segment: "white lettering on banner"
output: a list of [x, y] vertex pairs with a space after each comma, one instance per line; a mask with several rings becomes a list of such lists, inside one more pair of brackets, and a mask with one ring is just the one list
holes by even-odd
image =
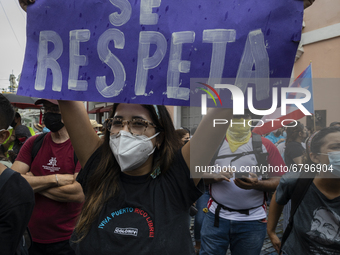
[[88, 84], [86, 80], [78, 80], [79, 72], [79, 67], [81, 66], [85, 66], [88, 64], [88, 60], [87, 56], [83, 55], [80, 55], [80, 47], [79, 43], [88, 41], [90, 38], [90, 30], [86, 29], [82, 29], [84, 30], [76, 30], [70, 31], [70, 48], [69, 52], [70, 58], [69, 77], [68, 82], [68, 88], [72, 90], [81, 91], [86, 91], [88, 87]]
[[182, 52], [182, 45], [185, 43], [193, 43], [195, 39], [195, 31], [184, 31], [182, 32], [178, 32], [172, 33], [172, 36], [170, 52], [168, 69], [167, 74], [167, 97], [172, 98], [185, 100], [189, 100], [189, 96], [190, 88], [180, 88], [181, 83], [180, 82], [180, 73], [187, 73], [190, 71], [190, 67], [191, 61], [185, 61], [181, 60]]
[[[35, 86], [35, 90], [43, 90], [45, 89], [47, 74], [47, 69], [51, 69], [53, 77], [52, 86], [52, 90], [60, 92], [62, 88], [62, 74], [60, 66], [56, 60], [62, 55], [63, 49], [63, 43], [61, 38], [56, 32], [52, 31], [41, 31], [39, 37], [38, 60], [38, 66], [36, 75]], [[48, 54], [48, 42], [52, 42], [54, 46], [54, 50]]]
[[[140, 31], [138, 54], [138, 59], [136, 76], [135, 85], [135, 95], [144, 95], [147, 83], [148, 74], [148, 70], [156, 67], [160, 64], [164, 57], [167, 50], [167, 42], [163, 34], [153, 31]], [[157, 48], [153, 56], [149, 58], [150, 46], [152, 44], [156, 44]]]
[[100, 76], [96, 77], [96, 86], [99, 93], [104, 97], [108, 98], [113, 97], [119, 95], [123, 88], [125, 84], [126, 78], [126, 74], [125, 69], [123, 65], [119, 59], [114, 55], [113, 55], [108, 46], [110, 41], [114, 41], [115, 49], [123, 49], [125, 45], [125, 39], [124, 35], [120, 30], [116, 29], [108, 29], [101, 35], [98, 41], [97, 50], [100, 59], [110, 67], [114, 75], [114, 81], [111, 85], [107, 86], [106, 81], [106, 76]]
[[160, 7], [161, 3], [161, 0], [141, 0], [140, 5], [140, 24], [143, 25], [154, 25], [158, 23], [159, 16], [155, 13], [152, 13], [152, 8]]
[[[209, 30], [203, 30], [203, 43], [213, 43], [212, 50], [212, 54], [210, 68], [209, 78], [207, 83], [212, 85], [221, 83], [222, 76], [224, 68], [225, 62], [225, 58], [227, 43], [235, 42], [236, 36], [236, 30], [232, 29], [213, 29]], [[219, 93], [219, 90], [216, 91]]]
[[[232, 29], [214, 29], [203, 31], [203, 43], [212, 43], [212, 52], [209, 79], [208, 83], [215, 84], [215, 88], [228, 88], [234, 97], [240, 94], [239, 99], [243, 98], [242, 90], [247, 87], [249, 82], [255, 83], [256, 89], [256, 97], [259, 101], [268, 97], [269, 81], [269, 60], [265, 47], [261, 30], [256, 30], [249, 33], [248, 38], [240, 64], [236, 80], [236, 85], [224, 85], [213, 83], [221, 80], [224, 67], [227, 43], [235, 41], [236, 31]], [[109, 28], [99, 38], [97, 44], [97, 51], [99, 59], [111, 68], [115, 79], [109, 86], [106, 82], [106, 76], [96, 76], [95, 84], [98, 91], [103, 97], [108, 98], [118, 96], [124, 88], [126, 80], [126, 72], [124, 66], [117, 56], [113, 54], [109, 48], [109, 43], [113, 40], [115, 49], [124, 50], [125, 42], [125, 36], [123, 32], [114, 28]], [[156, 68], [163, 60], [167, 51], [167, 41], [162, 33], [154, 31], [140, 31], [135, 85], [135, 95], [145, 95], [148, 78], [148, 70]], [[60, 92], [62, 88], [62, 72], [57, 60], [63, 54], [63, 41], [55, 31], [40, 31], [38, 58], [38, 67], [35, 85], [35, 90], [45, 90], [47, 69], [51, 69], [53, 76], [52, 90]], [[190, 73], [191, 61], [181, 60], [184, 43], [193, 43], [195, 39], [195, 31], [172, 32], [167, 74], [167, 98], [189, 100], [190, 88], [181, 87], [180, 73]], [[88, 57], [80, 54], [80, 42], [86, 42], [90, 40], [91, 31], [87, 29], [70, 31], [70, 53], [69, 57], [70, 65], [69, 70], [68, 89], [78, 91], [88, 91], [88, 82], [79, 77], [79, 68], [88, 64]], [[116, 6], [122, 9], [122, 13], [115, 15], [115, 20], [122, 19], [121, 24], [128, 21], [129, 6], [124, 1], [120, 0], [115, 2]], [[243, 114], [245, 101], [233, 100], [235, 114]], [[154, 7], [161, 2], [145, 0], [144, 5]], [[157, 45], [153, 56], [149, 56], [151, 44]], [[48, 42], [54, 43], [54, 49], [48, 54]], [[270, 111], [275, 108], [276, 101], [274, 101]], [[266, 78], [264, 79], [252, 79], [253, 75], [256, 78]], [[266, 97], [259, 97], [259, 93]], [[248, 95], [253, 92], [248, 90]], [[255, 65], [255, 71], [251, 71]], [[122, 14], [126, 10], [127, 14]], [[302, 104], [304, 99], [300, 99]]]
[[[267, 51], [265, 46], [263, 32], [262, 34], [261, 28], [253, 31], [249, 32], [245, 47], [238, 70], [236, 78], [235, 85], [241, 89], [244, 94], [249, 83], [255, 83], [256, 87], [256, 100], [263, 100], [269, 97], [269, 59]], [[255, 70], [253, 72], [253, 66], [255, 66]]]
[[121, 26], [127, 23], [130, 19], [132, 12], [132, 8], [130, 2], [126, 0], [110, 0], [111, 3], [115, 6], [121, 10], [121, 13], [115, 12], [109, 15], [109, 19], [111, 24], [115, 26]]

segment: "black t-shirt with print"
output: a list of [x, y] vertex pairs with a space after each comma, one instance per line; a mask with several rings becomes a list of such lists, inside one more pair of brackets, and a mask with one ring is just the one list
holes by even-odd
[[[120, 183], [121, 185], [119, 195], [109, 200], [104, 206], [99, 216], [92, 225], [88, 235], [79, 243], [71, 243], [72, 247], [76, 250], [76, 254], [86, 255], [87, 254], [91, 255], [95, 254], [126, 255], [133, 254], [144, 255], [165, 255], [169, 254], [184, 255], [194, 254], [192, 243], [189, 230], [189, 206], [200, 197], [204, 188], [204, 182], [201, 180], [197, 188], [190, 177], [190, 173], [180, 151], [178, 151], [172, 166], [166, 174], [161, 175], [154, 179], [148, 175], [140, 176], [130, 176], [123, 173], [120, 174]], [[85, 194], [87, 190], [86, 185], [87, 180], [91, 175], [90, 171], [95, 170], [100, 160], [101, 154], [101, 147], [90, 158], [85, 167], [80, 173], [77, 180], [82, 184]], [[75, 239], [74, 235], [71, 240]]]

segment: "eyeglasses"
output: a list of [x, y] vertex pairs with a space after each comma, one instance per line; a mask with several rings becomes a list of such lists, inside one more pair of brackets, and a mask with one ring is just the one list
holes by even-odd
[[124, 126], [124, 125], [128, 124], [128, 129], [131, 134], [136, 136], [143, 135], [149, 125], [155, 128], [157, 128], [155, 124], [146, 120], [140, 119], [124, 120], [120, 118], [110, 118], [105, 120], [105, 125], [108, 131], [112, 134], [118, 134], [120, 130], [122, 130]]
[[42, 107], [42, 110], [44, 110], [44, 112], [48, 112], [59, 113], [60, 111], [59, 106], [50, 106], [48, 107]]

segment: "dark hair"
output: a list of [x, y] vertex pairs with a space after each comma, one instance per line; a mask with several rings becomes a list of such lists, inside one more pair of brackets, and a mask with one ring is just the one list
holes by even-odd
[[340, 122], [332, 122], [330, 125], [330, 127], [337, 126], [335, 125], [340, 125]]
[[5, 98], [1, 93], [0, 95], [0, 129], [7, 129], [10, 125], [14, 118], [14, 114], [15, 112], [12, 105], [11, 104], [7, 98]]
[[18, 125], [15, 130], [15, 136], [18, 137], [24, 137], [28, 138], [32, 136], [31, 135], [30, 131], [27, 126], [22, 125]]
[[186, 129], [179, 129], [175, 130], [175, 131], [178, 136], [180, 140], [181, 139], [187, 134], [191, 135], [190, 134], [190, 132]]
[[19, 112], [15, 112], [15, 118], [21, 118], [21, 114], [20, 116]]
[[298, 121], [297, 122], [296, 126], [294, 126], [295, 122], [293, 122], [287, 125], [286, 134], [287, 132], [286, 145], [290, 142], [297, 141], [295, 140], [299, 137], [299, 133], [304, 131], [304, 125]]
[[184, 127], [180, 128], [187, 131], [187, 134], [188, 132], [190, 136], [190, 130], [188, 128]]
[[[310, 158], [309, 153], [319, 153], [321, 148], [325, 141], [324, 140], [325, 137], [329, 134], [337, 132], [340, 132], [340, 127], [334, 126], [332, 127], [328, 127], [324, 128], [310, 136], [306, 142], [307, 146], [306, 147], [307, 152], [306, 163], [309, 164], [315, 164]], [[312, 139], [311, 141], [309, 140]], [[310, 143], [310, 147], [309, 145]]]
[[[78, 238], [77, 242], [81, 241], [87, 234], [91, 226], [91, 225], [98, 216], [105, 203], [119, 192], [119, 182], [120, 168], [109, 146], [110, 133], [108, 129], [105, 129], [104, 141], [102, 145], [101, 158], [100, 163], [89, 180], [87, 187], [86, 199], [79, 217], [79, 220], [75, 229]], [[177, 138], [173, 124], [169, 113], [165, 106], [156, 106], [158, 110], [158, 114], [157, 114], [153, 105], [140, 105], [148, 110], [153, 123], [157, 126], [156, 131], [161, 133], [156, 138], [161, 145], [154, 152], [154, 156], [153, 169], [160, 167], [161, 171], [161, 175], [166, 173], [173, 161], [176, 153], [181, 147], [181, 143]], [[114, 104], [109, 118], [113, 117], [119, 104]]]

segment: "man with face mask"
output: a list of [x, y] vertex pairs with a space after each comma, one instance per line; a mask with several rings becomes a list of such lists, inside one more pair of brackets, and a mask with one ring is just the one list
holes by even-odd
[[75, 180], [81, 167], [74, 159], [74, 151], [66, 129], [63, 123], [57, 100], [43, 99], [38, 99], [35, 104], [43, 104], [44, 108], [44, 122], [46, 127], [52, 131], [45, 135], [41, 146], [35, 157], [32, 160], [32, 153], [35, 139], [40, 135], [32, 137], [26, 141], [12, 167], [16, 171], [22, 174], [34, 190], [35, 194], [36, 204], [29, 225], [33, 241], [33, 245], [30, 249], [30, 255], [41, 254], [48, 254], [52, 255], [63, 254], [75, 254], [73, 250], [70, 248], [69, 241], [84, 199], [84, 195], [80, 184]]
[[[283, 173], [269, 173], [269, 178], [261, 174], [259, 170], [257, 158], [254, 153], [253, 140], [253, 136], [251, 130], [250, 115], [249, 113], [243, 116], [234, 116], [230, 123], [224, 140], [220, 148], [215, 161], [213, 164], [221, 169], [225, 167], [230, 169], [230, 173], [220, 172], [225, 178], [210, 179], [211, 184], [210, 189], [210, 198], [208, 202], [208, 207], [209, 211], [205, 216], [201, 230], [201, 255], [226, 254], [229, 245], [232, 254], [260, 254], [264, 239], [266, 235], [266, 213], [265, 192], [274, 191], [279, 183], [280, 177]], [[278, 167], [285, 165], [276, 147], [267, 139], [260, 136], [262, 149], [266, 156], [266, 162], [273, 167]]]

